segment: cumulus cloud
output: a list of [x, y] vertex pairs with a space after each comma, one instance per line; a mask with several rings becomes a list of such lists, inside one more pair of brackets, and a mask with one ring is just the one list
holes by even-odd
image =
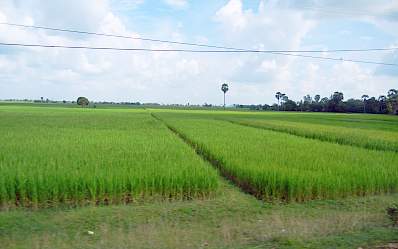
[[[272, 1], [270, 2], [261, 1], [257, 9], [243, 9], [243, 3], [239, 0], [231, 0], [216, 13], [215, 20], [220, 23], [222, 31], [229, 43], [233, 43], [245, 48], [270, 50], [285, 49], [295, 50], [300, 48], [303, 39], [316, 25], [315, 21], [305, 19], [302, 14], [294, 10], [278, 8]], [[256, 88], [263, 92], [266, 87], [267, 91], [262, 94], [262, 98], [258, 100], [259, 102], [272, 101], [274, 92], [289, 88], [289, 84], [293, 79], [294, 75], [290, 70], [292, 65], [296, 61], [296, 57], [291, 57], [279, 55], [252, 54], [240, 56], [234, 63], [234, 69], [229, 76], [228, 80], [240, 84], [246, 85], [245, 89], [251, 89]], [[244, 101], [242, 97], [239, 101]]]
[[242, 2], [239, 0], [231, 0], [216, 13], [216, 19], [224, 24], [229, 28], [231, 28], [237, 31], [244, 29], [246, 27], [248, 20], [251, 16], [253, 11], [249, 10], [248, 10], [244, 12], [242, 8]]
[[[0, 69], [2, 73], [0, 98], [23, 97], [38, 98], [43, 95], [59, 99], [63, 98], [72, 99], [79, 95], [85, 95], [93, 99], [119, 100], [166, 101], [172, 93], [168, 93], [170, 86], [174, 86], [182, 80], [190, 80], [188, 75], [198, 75], [198, 62], [193, 58], [187, 58], [181, 54], [151, 53], [147, 54], [141, 53], [106, 52], [57, 49], [30, 48], [28, 49], [10, 49], [5, 53], [1, 52]], [[121, 39], [91, 36], [79, 36], [60, 33], [21, 29], [17, 29], [13, 27], [1, 26], [0, 39], [5, 42], [16, 42], [69, 45], [107, 46], [120, 47], [142, 47], [145, 45], [138, 40]], [[129, 31], [120, 18], [113, 13], [105, 1], [93, 1], [82, 5], [70, 4], [79, 7], [79, 14], [64, 12], [58, 19], [59, 27], [71, 27], [99, 32], [121, 34], [129, 36], [140, 37], [137, 32]], [[27, 6], [41, 3], [32, 1], [23, 8], [12, 2], [4, 4], [7, 8], [0, 9], [0, 16], [8, 22], [17, 22], [16, 16], [18, 16], [28, 24], [36, 24], [52, 26], [49, 21], [55, 16], [50, 6], [40, 7], [41, 13], [29, 12]], [[150, 44], [151, 48], [171, 48], [167, 45], [156, 44]], [[77, 25], [70, 24], [73, 18], [79, 19], [82, 15], [86, 18], [82, 21], [74, 20]], [[94, 12], [91, 5], [96, 5]], [[176, 97], [173, 101], [180, 102]], [[53, 9], [57, 6], [54, 2]]]
[[[222, 98], [220, 84], [226, 82], [230, 84], [228, 95], [228, 103], [273, 103], [275, 91], [285, 92], [293, 99], [298, 99], [307, 94], [329, 96], [332, 91], [341, 90], [348, 96], [357, 97], [365, 92], [371, 95], [378, 95], [393, 87], [397, 79], [396, 71], [387, 72], [380, 68], [349, 62], [328, 62], [271, 54], [212, 54], [166, 53], [157, 52], [143, 53], [32, 48], [8, 48], [0, 47], [0, 98], [38, 98], [42, 96], [55, 99], [73, 99], [82, 95], [97, 100], [132, 101], [171, 103], [210, 103], [221, 104]], [[260, 5], [247, 8], [241, 0], [230, 0], [207, 17], [208, 26], [216, 32], [218, 37], [208, 37], [202, 34], [195, 34], [198, 41], [207, 43], [218, 39], [219, 43], [224, 45], [254, 49], [287, 49], [292, 50], [312, 47], [304, 41], [310, 36], [317, 35], [312, 33], [319, 23], [320, 19], [291, 7], [282, 8], [279, 1], [260, 1]], [[89, 0], [82, 2], [77, 0], [65, 1], [58, 0], [47, 3], [38, 0], [16, 1], [7, 0], [0, 3], [0, 21], [79, 29], [97, 32], [119, 34], [137, 37], [145, 37], [149, 35], [133, 30], [115, 10], [114, 1], [98, 0]], [[171, 44], [149, 43], [137, 40], [69, 34], [11, 27], [0, 25], [0, 41], [51, 44], [124, 47], [173, 48]], [[184, 29], [186, 23], [180, 19], [177, 26], [168, 25], [165, 30], [157, 32], [170, 39], [187, 42], [190, 35]], [[174, 1], [168, 0], [168, 4], [178, 8], [188, 7], [187, 1]], [[387, 53], [372, 59], [396, 60], [395, 53]], [[143, 0], [137, 0], [129, 7], [134, 10], [143, 4]], [[398, 26], [386, 19], [375, 22], [389, 22], [391, 31]], [[388, 11], [382, 8], [376, 13]]]

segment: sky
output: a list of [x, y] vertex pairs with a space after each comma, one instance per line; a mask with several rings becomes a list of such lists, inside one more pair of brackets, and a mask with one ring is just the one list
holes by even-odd
[[[378, 97], [392, 88], [398, 89], [398, 67], [367, 64], [344, 61], [331, 61], [271, 54], [247, 53], [243, 54], [235, 53], [220, 54], [172, 52], [129, 52], [76, 50], [57, 48], [29, 48], [0, 46], [0, 99], [34, 99], [75, 100], [80, 96], [86, 96], [89, 100], [102, 101], [155, 102], [165, 104], [177, 103], [182, 104], [222, 104], [223, 98], [221, 83], [228, 83], [227, 104], [271, 104], [276, 102], [275, 92], [279, 91], [287, 94], [291, 100], [300, 100], [306, 94], [328, 97], [335, 91], [343, 91], [345, 98], [359, 98], [364, 94]], [[270, 0], [222, 0], [218, 1], [158, 0], [0, 0], [0, 22], [4, 22], [106, 33], [129, 36], [252, 49], [275, 50], [316, 50], [386, 48], [398, 47], [398, 0], [355, 0], [351, 1], [323, 0], [280, 1]], [[75, 34], [0, 25], [0, 42], [17, 43], [163, 49], [198, 49], [202, 48], [147, 41]], [[323, 52], [315, 55], [357, 60], [366, 60], [398, 64], [398, 49], [389, 51], [336, 53]]]

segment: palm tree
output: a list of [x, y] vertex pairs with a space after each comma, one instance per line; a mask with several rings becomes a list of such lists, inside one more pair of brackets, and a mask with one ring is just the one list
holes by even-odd
[[362, 98], [364, 103], [363, 104], [363, 109], [364, 107], [363, 112], [366, 113], [366, 100], [370, 97], [367, 95], [362, 95], [362, 97], [360, 98]]
[[398, 94], [398, 90], [394, 89], [390, 89], [387, 94], [387, 96], [390, 100], [391, 99], [397, 96]]
[[383, 111], [383, 107], [385, 106], [387, 99], [388, 98], [384, 95], [380, 95], [378, 98], [379, 104], [380, 109], [379, 107], [381, 114]]
[[277, 92], [275, 96], [278, 101], [278, 112], [279, 110], [279, 104], [280, 100], [282, 97], [282, 93], [281, 92]]
[[225, 96], [226, 92], [230, 89], [229, 88], [228, 84], [224, 83], [223, 83], [221, 87], [222, 92], [223, 90], [224, 96], [224, 106], [223, 104], [224, 108], [225, 110]]

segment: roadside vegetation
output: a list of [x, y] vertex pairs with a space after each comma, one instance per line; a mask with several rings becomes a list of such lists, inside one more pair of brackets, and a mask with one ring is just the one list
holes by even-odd
[[[63, 249], [72, 248], [115, 248], [149, 248], [175, 249], [198, 248], [224, 249], [273, 248], [309, 248], [313, 249], [326, 248], [372, 248], [392, 242], [397, 238], [398, 231], [391, 227], [391, 222], [385, 213], [385, 208], [398, 199], [397, 195], [386, 195], [350, 198], [343, 200], [318, 200], [301, 203], [294, 203], [285, 204], [261, 202], [249, 195], [244, 194], [229, 183], [220, 179], [220, 186], [212, 198], [187, 201], [176, 200], [169, 202], [147, 201], [143, 203], [133, 203], [126, 205], [92, 206], [73, 208], [56, 208], [35, 210], [15, 209], [5, 212], [0, 212], [0, 248], [36, 249], [51, 248]], [[87, 234], [90, 230], [94, 234]]]

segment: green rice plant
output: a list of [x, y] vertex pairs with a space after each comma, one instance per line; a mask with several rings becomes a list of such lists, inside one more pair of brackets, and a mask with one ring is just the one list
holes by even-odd
[[207, 163], [197, 156], [193, 150], [167, 129], [167, 127], [143, 110], [103, 110], [93, 109], [13, 107], [0, 106], [0, 178], [0, 205], [12, 206], [53, 205], [59, 203], [83, 204], [88, 203], [111, 203], [128, 202], [148, 198], [175, 199], [186, 199], [209, 196], [218, 186], [218, 176], [216, 171]]
[[259, 112], [249, 111], [239, 111], [239, 109], [233, 111], [229, 110], [228, 111], [212, 110], [185, 110], [155, 109], [156, 113], [172, 113], [186, 117], [197, 118], [233, 119], [246, 119], [264, 121], [264, 120], [285, 121], [306, 124], [312, 124], [325, 125], [335, 127], [343, 127], [364, 130], [368, 129], [373, 130], [394, 132], [398, 132], [398, 115], [385, 115], [363, 114], [330, 113], [319, 113], [297, 112], [279, 112], [263, 111]]
[[364, 130], [366, 129], [384, 131], [398, 132], [398, 116], [390, 115], [359, 114], [333, 113], [317, 113], [295, 112], [234, 112], [230, 112], [225, 115], [237, 118], [265, 120], [286, 121], [307, 124], [330, 125], [328, 126], [339, 127], [352, 128]]
[[240, 118], [226, 118], [226, 119], [238, 124], [277, 131], [284, 132], [295, 135], [325, 141], [362, 147], [370, 149], [381, 150], [385, 150], [398, 152], [398, 132], [367, 129], [360, 129], [334, 126], [330, 125], [311, 124], [307, 123], [286, 121], [262, 119], [254, 118], [256, 119]]
[[188, 140], [197, 146], [201, 152], [212, 158], [233, 181], [244, 189], [254, 193], [257, 197], [268, 200], [301, 201], [312, 199], [321, 199], [394, 192], [398, 191], [398, 154], [390, 151], [379, 151], [313, 140], [284, 133], [244, 126], [204, 116], [194, 117], [176, 113], [159, 112], [155, 114]]
[[195, 119], [199, 118], [223, 120], [226, 120], [243, 125], [283, 132], [291, 134], [335, 143], [351, 145], [370, 149], [381, 150], [385, 150], [398, 152], [398, 117], [383, 115], [355, 114], [314, 113], [269, 112], [251, 112], [229, 111], [187, 111], [155, 110], [159, 113], [172, 113], [187, 118], [187, 117]]

